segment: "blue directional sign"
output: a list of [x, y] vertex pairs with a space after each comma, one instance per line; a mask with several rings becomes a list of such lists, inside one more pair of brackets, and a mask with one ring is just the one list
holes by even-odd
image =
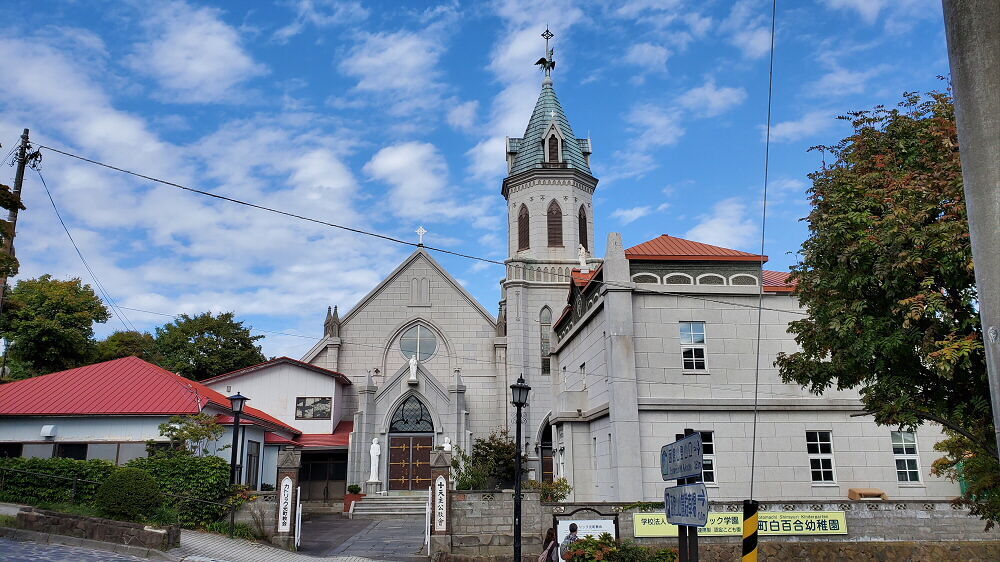
[[686, 437], [661, 447], [661, 471], [663, 480], [668, 480], [686, 478], [702, 475], [703, 465], [703, 453], [701, 433], [696, 432]]
[[667, 520], [670, 524], [702, 527], [706, 525], [708, 520], [709, 502], [706, 488], [703, 483], [666, 487], [664, 501]]

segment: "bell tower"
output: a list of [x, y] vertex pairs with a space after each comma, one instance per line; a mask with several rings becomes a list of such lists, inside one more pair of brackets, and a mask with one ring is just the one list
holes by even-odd
[[[594, 213], [592, 198], [598, 182], [590, 170], [591, 142], [589, 138], [577, 138], [553, 87], [552, 72], [556, 64], [548, 42], [554, 35], [548, 29], [541, 35], [546, 41], [545, 56], [536, 62], [544, 73], [541, 89], [523, 137], [506, 139], [508, 174], [502, 184], [502, 194], [507, 202], [509, 251], [500, 305], [506, 348], [503, 367], [508, 385], [521, 375], [533, 387], [522, 430], [526, 438], [524, 451], [531, 460], [540, 448], [541, 435], [545, 432], [546, 417], [552, 408], [552, 387], [558, 368], [548, 358], [552, 325], [564, 310], [572, 269], [581, 267], [582, 260], [593, 270], [601, 260], [590, 257], [594, 247]], [[506, 425], [512, 429], [514, 424], [511, 414]], [[498, 389], [508, 396], [510, 391], [505, 387]]]

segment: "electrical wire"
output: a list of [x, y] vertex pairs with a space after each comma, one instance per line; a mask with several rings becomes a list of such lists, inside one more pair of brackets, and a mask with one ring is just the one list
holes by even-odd
[[[761, 250], [759, 255], [764, 255], [766, 225], [767, 193], [769, 174], [769, 160], [770, 132], [772, 115], [774, 54], [776, 15], [776, 0], [772, 0], [768, 88], [767, 107], [762, 204], [761, 236], [760, 243]], [[754, 401], [752, 429], [749, 498], [752, 502], [754, 496], [756, 441], [758, 414], [758, 394], [760, 367], [763, 299], [763, 283], [761, 283], [758, 292], [758, 308], [755, 353], [754, 392]]]
[[[46, 145], [39, 145], [39, 147], [73, 158], [99, 166], [186, 191], [277, 214], [300, 220], [377, 238], [412, 247], [505, 267], [510, 265], [503, 261], [408, 241], [387, 235], [347, 226], [233, 198], [190, 187], [129, 170]], [[631, 289], [638, 293], [674, 296], [691, 299], [748, 308], [757, 309], [757, 305], [720, 300], [685, 292], [671, 291], [662, 291], [645, 288], [636, 288], [631, 284], [611, 281], [593, 280], [592, 283]], [[806, 312], [784, 309], [764, 308], [768, 310], [805, 316]], [[573, 281], [573, 276], [556, 272], [549, 272], [548, 275]], [[530, 271], [530, 268], [515, 263], [512, 267]], [[759, 285], [763, 286], [763, 278]]]

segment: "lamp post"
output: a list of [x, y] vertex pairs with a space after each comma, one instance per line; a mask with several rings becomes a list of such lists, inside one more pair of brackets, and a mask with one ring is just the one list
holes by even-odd
[[515, 384], [511, 385], [512, 404], [516, 409], [516, 430], [515, 442], [517, 446], [515, 461], [514, 525], [514, 536], [513, 540], [514, 558], [515, 562], [521, 562], [521, 497], [522, 447], [521, 440], [522, 408], [527, 404], [529, 392], [532, 388], [525, 383], [522, 375]]
[[231, 484], [237, 484], [237, 466], [239, 458], [239, 443], [240, 417], [245, 404], [249, 399], [243, 396], [237, 392], [237, 394], [227, 397], [230, 401], [234, 419], [232, 445], [230, 480]]

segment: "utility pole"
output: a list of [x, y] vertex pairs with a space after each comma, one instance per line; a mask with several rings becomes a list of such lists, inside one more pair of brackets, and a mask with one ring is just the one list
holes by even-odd
[[[20, 202], [20, 196], [22, 188], [24, 173], [28, 158], [29, 138], [29, 129], [25, 128], [22, 133], [16, 159], [17, 164], [15, 178], [12, 193], [16, 202]], [[15, 255], [13, 243], [14, 238], [19, 205], [15, 204], [9, 211], [6, 227], [7, 229], [2, 248], [4, 252], [13, 257]], [[0, 279], [0, 317], [2, 317], [7, 285], [7, 277], [3, 275]]]
[[995, 0], [942, 0], [956, 112], [963, 180], [983, 335], [997, 444], [1000, 450], [1000, 252], [1000, 159], [1000, 40], [1000, 30], [996, 27], [1000, 17], [1000, 3]]

